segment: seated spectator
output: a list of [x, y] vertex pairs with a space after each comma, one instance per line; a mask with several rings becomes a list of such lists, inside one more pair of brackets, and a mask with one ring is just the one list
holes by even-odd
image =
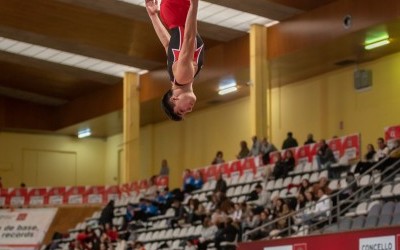
[[279, 152], [276, 156], [275, 164], [273, 168], [272, 175], [274, 179], [285, 178], [285, 173], [287, 168], [285, 163], [282, 158], [282, 156]]
[[301, 220], [305, 223], [311, 223], [319, 220], [328, 218], [330, 214], [330, 211], [332, 207], [332, 204], [330, 198], [325, 193], [323, 189], [319, 189], [318, 192], [318, 199], [316, 203], [314, 208], [312, 209], [310, 213], [306, 214], [303, 215], [303, 220]]
[[219, 151], [217, 152], [215, 157], [211, 163], [211, 164], [215, 165], [213, 164], [217, 164], [224, 163], [225, 162], [223, 158], [223, 152], [221, 151]]
[[354, 173], [351, 172], [347, 172], [346, 179], [346, 186], [341, 192], [339, 196], [340, 201], [341, 200], [344, 200], [351, 196], [354, 192], [355, 193], [358, 187], [358, 186]]
[[316, 143], [316, 142], [313, 137], [313, 134], [309, 133], [307, 136], [307, 140], [304, 142], [304, 146], [305, 145]]
[[318, 166], [320, 169], [325, 167], [329, 169], [331, 164], [335, 163], [336, 161], [335, 157], [332, 150], [330, 148], [326, 141], [322, 139], [320, 142], [320, 146], [317, 153], [316, 157], [318, 164]]
[[206, 212], [204, 206], [200, 203], [198, 199], [190, 199], [189, 202], [189, 209], [188, 214], [187, 221], [189, 224], [193, 224], [193, 223], [198, 221], [202, 223], [206, 215]]
[[261, 151], [260, 149], [262, 156], [263, 164], [266, 165], [270, 163], [270, 153], [273, 152], [277, 151], [277, 149], [273, 144], [268, 142], [267, 138], [263, 138], [263, 139], [261, 142]]
[[214, 191], [215, 192], [217, 192], [226, 193], [227, 189], [227, 184], [225, 180], [224, 181], [223, 176], [221, 172], [218, 177]]
[[328, 178], [324, 177], [321, 177], [318, 182], [313, 184], [312, 190], [314, 194], [314, 196], [318, 197], [318, 191], [319, 189], [323, 189], [324, 193], [327, 193], [325, 194], [329, 195], [333, 192], [332, 191], [329, 187], [329, 182]]
[[227, 214], [218, 208], [216, 208], [212, 214], [211, 216], [211, 220], [213, 224], [218, 225], [221, 223], [225, 223], [225, 222], [227, 218]]
[[[259, 230], [251, 234], [249, 234], [248, 238], [254, 241], [257, 240], [260, 240], [268, 236], [270, 232], [273, 228], [273, 225], [269, 225], [271, 226], [265, 226], [263, 227]], [[267, 209], [260, 213], [260, 219], [259, 226], [265, 225], [271, 221], [269, 214], [269, 210]]]
[[245, 141], [241, 141], [240, 144], [240, 151], [237, 156], [237, 159], [241, 159], [245, 158], [249, 155], [250, 151], [247, 145], [247, 142]]
[[167, 208], [169, 208], [171, 203], [172, 203], [173, 195], [170, 191], [169, 193], [169, 189], [170, 188], [166, 187], [159, 192], [158, 192], [156, 197], [154, 201], [157, 205], [160, 211], [160, 214], [164, 214]]
[[114, 226], [111, 227], [111, 225], [107, 223], [106, 225], [105, 223], [105, 232], [107, 235], [111, 243], [112, 242], [117, 242], [118, 236], [118, 231], [116, 227]]
[[203, 227], [201, 231], [201, 235], [199, 239], [198, 250], [206, 250], [209, 243], [214, 242], [215, 236], [218, 230], [217, 226], [215, 226], [212, 222], [211, 218], [207, 217], [206, 217], [203, 222]]
[[254, 210], [258, 213], [264, 209], [264, 207], [266, 207], [270, 208], [271, 206], [271, 193], [265, 189], [263, 187], [261, 184], [257, 184], [255, 188], [255, 192], [257, 193], [257, 197], [258, 197], [256, 200], [248, 201], [248, 204], [251, 204], [255, 206]]
[[223, 242], [234, 242], [236, 238], [237, 240], [238, 230], [237, 225], [235, 224], [231, 218], [227, 218], [226, 222], [221, 225], [215, 236], [215, 245], [216, 249], [221, 249], [220, 247], [220, 243]]
[[382, 172], [384, 172], [384, 177], [390, 176], [394, 171], [396, 169], [393, 169], [393, 164], [399, 160], [400, 158], [400, 139], [398, 139], [394, 141], [393, 146], [389, 153], [388, 158], [383, 162], [379, 168], [381, 171]]
[[293, 137], [293, 133], [292, 132], [288, 132], [287, 134], [287, 138], [284, 141], [282, 145], [282, 149], [286, 149], [296, 147], [298, 146], [298, 144], [297, 140]]
[[193, 185], [193, 190], [198, 190], [202, 188], [203, 184], [204, 184], [203, 175], [201, 171], [196, 171], [194, 178]]
[[185, 216], [186, 216], [186, 211], [179, 200], [175, 199], [174, 200], [171, 205], [172, 210], [173, 208], [174, 213], [173, 217], [169, 219], [168, 223], [170, 227], [175, 228], [175, 227], [181, 225], [179, 224], [183, 224]]
[[277, 222], [276, 227], [278, 230], [282, 230], [288, 227], [290, 217], [286, 216], [288, 215], [292, 212], [291, 211], [288, 204], [285, 202], [283, 202], [282, 207], [282, 209], [278, 212], [277, 217], [279, 219]]
[[303, 194], [307, 191], [311, 189], [312, 187], [308, 179], [302, 179], [299, 190], [299, 193], [303, 193]]
[[128, 204], [127, 207], [126, 212], [124, 217], [124, 221], [125, 223], [123, 228], [127, 228], [127, 226], [130, 222], [134, 220], [134, 213], [135, 215], [134, 206], [132, 204]]
[[134, 210], [134, 220], [139, 221], [147, 221], [148, 218], [155, 216], [159, 214], [159, 210], [158, 209], [150, 200], [142, 198], [141, 200], [140, 198], [139, 204]]
[[288, 176], [289, 172], [293, 171], [295, 166], [295, 160], [294, 155], [292, 150], [287, 150], [285, 155], [284, 164], [283, 178], [286, 178]]
[[152, 200], [156, 198], [157, 194], [157, 192], [158, 188], [156, 184], [157, 176], [156, 177], [155, 175], [151, 177], [148, 182], [148, 186], [145, 192], [145, 198]]
[[378, 148], [375, 154], [374, 158], [374, 162], [378, 162], [385, 158], [389, 155], [389, 149], [386, 144], [383, 138], [382, 139], [381, 137], [377, 139], [377, 142]]
[[191, 193], [194, 189], [195, 191], [195, 179], [193, 175], [191, 170], [190, 169], [186, 169], [184, 173], [183, 190], [186, 193]]
[[247, 216], [243, 218], [243, 221], [241, 221], [241, 227], [243, 228], [243, 232], [245, 232], [253, 229], [259, 226], [260, 226], [260, 214], [257, 214], [252, 211], [250, 211]]
[[257, 137], [258, 136], [253, 136], [252, 138], [252, 142], [253, 142], [252, 146], [248, 155], [250, 158], [251, 156], [254, 157], [260, 155], [261, 151], [261, 144]]
[[368, 144], [367, 147], [367, 152], [365, 155], [363, 160], [357, 163], [354, 173], [358, 174], [362, 174], [364, 173], [371, 167], [375, 164], [375, 156], [376, 152], [374, 147], [372, 144]]

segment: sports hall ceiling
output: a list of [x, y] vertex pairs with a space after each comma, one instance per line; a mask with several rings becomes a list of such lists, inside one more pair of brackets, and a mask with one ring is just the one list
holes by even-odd
[[[165, 69], [166, 60], [163, 49], [155, 34], [146, 12], [143, 0], [0, 0], [0, 131], [23, 131], [75, 135], [80, 128], [90, 127], [96, 137], [104, 137], [122, 132], [122, 72], [131, 71], [141, 74], [141, 125], [165, 120], [159, 106], [159, 98], [169, 85]], [[253, 23], [269, 26], [267, 42], [269, 67], [273, 88], [342, 67], [338, 62], [357, 63], [375, 59], [400, 50], [398, 39], [400, 38], [400, 3], [396, 0], [389, 0], [385, 3], [371, 0], [200, 0], [198, 29], [206, 44], [206, 65], [195, 85], [198, 101], [195, 111], [249, 95], [249, 90], [246, 84], [249, 80], [249, 26]], [[392, 40], [390, 46], [375, 51], [367, 52], [363, 50], [363, 43], [367, 36], [383, 32], [389, 33]], [[216, 90], [220, 81], [227, 78], [235, 78], [239, 85], [239, 92], [226, 96], [218, 96]], [[342, 20], [349, 13], [353, 18], [352, 28], [344, 29]]]

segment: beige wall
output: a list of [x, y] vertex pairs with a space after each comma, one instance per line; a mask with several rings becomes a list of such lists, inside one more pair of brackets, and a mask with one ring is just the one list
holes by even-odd
[[[356, 91], [353, 86], [353, 77], [354, 67], [350, 67], [278, 88], [272, 89], [272, 128], [273, 140], [279, 147], [286, 136], [287, 131], [292, 131], [300, 144], [305, 141], [307, 133], [312, 132], [316, 138], [330, 138], [335, 135], [339, 136], [359, 132], [362, 136], [362, 150], [368, 142], [375, 144], [377, 137], [383, 136], [383, 127], [400, 124], [400, 70], [400, 52], [359, 66], [359, 68], [372, 70], [373, 78], [373, 87], [363, 91]], [[342, 121], [343, 128], [339, 127]]]
[[[361, 132], [363, 148], [369, 142], [375, 143], [376, 138], [383, 135], [383, 127], [400, 123], [400, 53], [359, 66], [373, 71], [373, 85], [371, 89], [361, 92], [355, 91], [353, 87], [353, 72], [354, 68], [350, 67], [278, 88], [272, 89], [271, 126], [271, 141], [279, 148], [288, 131], [292, 131], [301, 144], [308, 133], [313, 132], [316, 138], [329, 138], [335, 135], [339, 136], [357, 132]], [[116, 135], [103, 140], [91, 138], [80, 140], [71, 137], [59, 136], [4, 133], [0, 134], [0, 175], [5, 186], [17, 186], [23, 180], [30, 186], [60, 184], [71, 185], [110, 184], [118, 183], [119, 159], [122, 148], [122, 135]], [[138, 179], [159, 173], [161, 159], [167, 159], [170, 165], [172, 187], [181, 186], [182, 171], [186, 168], [195, 168], [209, 165], [217, 150], [223, 150], [226, 161], [234, 159], [239, 150], [239, 142], [244, 139], [250, 146], [251, 128], [249, 113], [250, 105], [249, 97], [196, 112], [188, 116], [186, 120], [180, 123], [168, 121], [142, 127], [140, 133], [140, 143], [141, 165], [134, 170]], [[343, 121], [343, 130], [338, 126]]]
[[239, 150], [239, 142], [246, 139], [250, 144], [251, 130], [249, 120], [249, 98], [244, 98], [227, 104], [218, 105], [211, 109], [202, 110], [187, 116], [186, 120], [178, 123], [169, 121], [144, 127], [141, 131], [142, 158], [142, 162], [145, 162], [145, 167], [152, 170], [152, 174], [158, 174], [160, 167], [161, 159], [167, 159], [170, 166], [170, 174], [172, 187], [177, 187], [181, 185], [183, 170], [187, 168], [195, 168], [204, 166], [210, 164], [217, 150], [223, 150], [226, 161], [234, 159]]
[[70, 137], [62, 136], [10, 133], [0, 132], [0, 176], [2, 177], [4, 186], [8, 187], [19, 186], [20, 182], [25, 182], [29, 186], [66, 185], [85, 185], [100, 184], [104, 183], [104, 177], [105, 141], [91, 138], [80, 140]]

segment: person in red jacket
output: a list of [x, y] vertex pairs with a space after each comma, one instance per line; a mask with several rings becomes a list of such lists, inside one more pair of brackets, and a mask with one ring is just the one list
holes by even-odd
[[182, 120], [185, 114], [191, 112], [196, 101], [196, 96], [193, 91], [193, 85], [194, 79], [198, 74], [202, 68], [204, 55], [204, 44], [201, 38], [197, 32], [197, 12], [199, 0], [162, 0], [160, 7], [160, 18], [157, 14], [158, 10], [158, 0], [146, 0], [146, 8], [156, 33], [165, 49], [167, 56], [167, 67], [171, 83], [171, 88], [164, 95], [162, 99], [162, 106], [166, 114], [171, 120], [178, 121]]

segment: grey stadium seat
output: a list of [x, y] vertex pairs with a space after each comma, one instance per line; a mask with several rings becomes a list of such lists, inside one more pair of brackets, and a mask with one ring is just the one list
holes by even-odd
[[353, 219], [351, 229], [354, 230], [362, 229], [364, 226], [365, 217], [363, 216], [359, 216]]
[[368, 216], [365, 221], [365, 228], [372, 228], [377, 226], [378, 220], [379, 219], [378, 216]]
[[391, 225], [392, 217], [391, 215], [381, 215], [379, 218], [378, 225], [376, 226], [381, 227], [385, 227]]
[[346, 231], [351, 229], [352, 221], [352, 219], [348, 217], [343, 217], [339, 222], [339, 231]]
[[386, 202], [383, 206], [381, 211], [381, 215], [392, 215], [395, 207], [395, 203], [393, 201], [390, 201]]

